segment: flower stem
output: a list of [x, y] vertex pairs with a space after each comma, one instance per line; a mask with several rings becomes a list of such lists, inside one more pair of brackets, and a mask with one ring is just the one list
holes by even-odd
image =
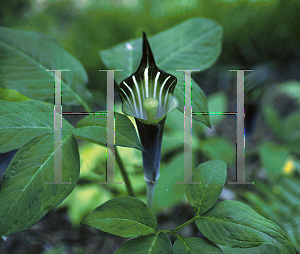
[[147, 182], [147, 205], [152, 211], [153, 200], [154, 196], [154, 192], [156, 184], [156, 181], [155, 183], [151, 182]]
[[131, 183], [129, 179], [128, 175], [121, 158], [118, 151], [117, 146], [115, 149], [115, 158], [117, 163], [119, 167], [123, 178], [126, 186], [127, 191], [129, 196], [135, 197], [135, 194], [131, 185]]

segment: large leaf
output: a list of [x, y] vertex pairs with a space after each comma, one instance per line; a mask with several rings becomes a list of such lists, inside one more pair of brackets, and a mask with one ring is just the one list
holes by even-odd
[[[102, 145], [106, 145], [107, 141], [107, 115], [89, 115], [84, 118], [77, 123], [76, 127], [73, 131], [73, 133], [76, 137], [96, 143]], [[132, 147], [143, 151], [143, 147], [139, 140], [135, 129], [131, 121], [126, 116], [119, 113], [115, 113], [115, 144], [121, 146], [128, 147]]]
[[181, 237], [178, 237], [173, 246], [172, 253], [175, 254], [214, 254], [223, 253], [221, 249], [220, 248], [209, 241], [208, 240], [195, 237], [188, 238], [180, 236]]
[[165, 233], [161, 232], [161, 233], [153, 235], [144, 236], [136, 238], [133, 239], [126, 242], [114, 253], [116, 254], [163, 254], [171, 254], [172, 252], [172, 247], [171, 242], [167, 235]]
[[271, 245], [264, 244], [260, 245], [260, 246], [252, 248], [232, 248], [225, 246], [220, 246], [220, 247], [223, 251], [226, 254], [280, 254], [279, 250], [275, 247]]
[[145, 203], [138, 199], [133, 197], [121, 197], [113, 199], [106, 202], [97, 208], [90, 214], [84, 219], [82, 223], [92, 226], [98, 229], [106, 232], [112, 234], [125, 237], [132, 237], [145, 235], [153, 233], [156, 233], [157, 227], [157, 222], [155, 217], [151, 210], [147, 207]]
[[205, 212], [211, 208], [218, 199], [221, 193], [227, 177], [227, 172], [226, 163], [220, 160], [212, 160], [214, 161], [209, 161], [201, 164], [197, 167], [193, 174], [193, 182], [199, 182], [199, 184], [187, 184], [187, 190], [186, 194], [189, 201], [193, 207], [197, 215], [199, 215]]
[[224, 201], [217, 204], [207, 212], [203, 214], [197, 219], [195, 221], [199, 229], [204, 236], [211, 241], [221, 245], [225, 245], [229, 247], [239, 247], [246, 248], [255, 247], [264, 244], [269, 244], [276, 247], [284, 254], [296, 253], [290, 242], [285, 232], [273, 222], [261, 216], [248, 206], [238, 201]]
[[69, 131], [63, 131], [62, 142], [62, 182], [71, 182], [71, 184], [45, 184], [45, 182], [53, 182], [54, 178], [54, 133], [45, 133], [32, 139], [21, 148], [14, 157], [7, 169], [3, 178], [3, 185], [0, 194], [0, 236], [4, 236], [26, 229], [30, 227], [40, 220], [46, 213], [67, 197], [74, 188], [78, 180], [80, 167], [79, 162], [79, 155], [76, 141]]
[[62, 72], [62, 86], [63, 104], [77, 105], [81, 104], [88, 110], [88, 102], [92, 97], [86, 88], [87, 80], [87, 76], [85, 71], [81, 64], [58, 44], [55, 39], [49, 36], [29, 31], [18, 30], [1, 27], [0, 32], [0, 84], [5, 87], [10, 89], [14, 89], [28, 97], [33, 99], [44, 100], [53, 103], [53, 98], [54, 72], [45, 70], [71, 70]]
[[30, 100], [29, 98], [21, 94], [15, 90], [13, 89], [1, 88], [0, 86], [0, 100], [9, 101], [26, 101]]
[[[41, 134], [46, 132], [53, 133], [54, 129], [54, 114], [53, 107], [47, 104], [41, 102], [35, 101], [14, 102], [10, 102], [0, 101], [0, 153], [2, 153], [17, 149], [26, 143], [31, 139]], [[63, 129], [70, 130], [73, 128], [64, 118], [63, 121]]]
[[[222, 27], [213, 21], [203, 18], [191, 18], [177, 25], [154, 36], [149, 38], [150, 45], [153, 52], [156, 63], [158, 67], [176, 76], [178, 80], [175, 90], [175, 95], [179, 102], [179, 108], [183, 113], [184, 107], [184, 73], [175, 71], [179, 69], [196, 69], [205, 70], [214, 64], [218, 57], [221, 51], [222, 37]], [[138, 66], [142, 53], [142, 40], [139, 38], [119, 45], [111, 49], [105, 50], [100, 52], [101, 58], [109, 69], [121, 69], [124, 71], [115, 73], [115, 77], [118, 83], [135, 72]], [[205, 95], [198, 85], [194, 83], [193, 90], [193, 112], [207, 112], [207, 105]], [[195, 119], [209, 125], [208, 116], [194, 115]]]

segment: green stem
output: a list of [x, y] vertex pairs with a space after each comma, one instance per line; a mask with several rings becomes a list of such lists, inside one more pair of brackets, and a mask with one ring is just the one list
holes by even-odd
[[147, 206], [152, 210], [153, 201], [154, 195], [155, 185], [156, 187], [156, 182], [154, 183], [151, 182], [147, 182]]
[[115, 158], [117, 163], [119, 167], [123, 178], [126, 186], [127, 191], [129, 196], [135, 197], [135, 194], [131, 185], [131, 183], [128, 176], [127, 172], [122, 161], [117, 148], [116, 146], [115, 151]]
[[82, 106], [84, 107], [87, 112], [91, 112], [91, 109], [90, 108], [86, 103], [82, 102]]
[[161, 230], [165, 233], [168, 234], [172, 234], [176, 236], [177, 235], [176, 232], [188, 225], [195, 221], [198, 217], [199, 219], [199, 216], [195, 216], [195, 217], [184, 223], [176, 228], [172, 230]]

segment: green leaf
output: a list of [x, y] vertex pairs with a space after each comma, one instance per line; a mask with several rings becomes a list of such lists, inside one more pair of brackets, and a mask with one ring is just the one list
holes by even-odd
[[[228, 110], [228, 105], [229, 105], [227, 96], [225, 92], [223, 91], [219, 91], [209, 96], [207, 100], [208, 100], [208, 112], [212, 113], [213, 112], [221, 113], [222, 112], [227, 112]], [[225, 117], [225, 115], [210, 115], [210, 120], [212, 125], [215, 126], [222, 121]]]
[[[184, 73], [176, 70], [181, 69], [199, 69], [202, 71], [212, 66], [218, 58], [221, 51], [222, 41], [222, 27], [215, 22], [204, 18], [191, 18], [175, 26], [149, 38], [149, 42], [154, 55], [157, 66], [161, 69], [176, 76], [178, 80], [175, 90], [175, 95], [179, 103], [179, 108], [183, 113], [184, 107]], [[142, 52], [142, 40], [140, 38], [129, 41], [107, 50], [101, 51], [100, 54], [103, 61], [109, 69], [121, 69], [124, 71], [115, 73], [115, 77], [118, 83], [135, 72], [138, 66]], [[193, 90], [193, 111], [198, 112], [208, 112], [206, 100], [204, 93], [198, 85], [194, 83]], [[194, 119], [202, 122], [209, 126], [209, 120], [208, 116], [198, 115], [193, 115]]]
[[4, 89], [0, 87], [0, 100], [9, 101], [26, 101], [30, 100], [29, 98], [21, 94], [15, 90], [11, 89]]
[[168, 207], [173, 204], [183, 200], [184, 198], [186, 188], [185, 184], [176, 184], [176, 182], [183, 182], [184, 176], [184, 157], [182, 153], [180, 156], [175, 159], [170, 163], [161, 168], [160, 176], [157, 182], [155, 189], [153, 204], [153, 209], [155, 212], [159, 210], [164, 209]]
[[118, 197], [120, 198], [111, 199], [95, 209], [95, 210], [84, 219], [82, 223], [92, 226], [98, 229], [108, 233], [124, 237], [133, 237], [156, 233], [157, 227], [157, 222], [155, 217], [151, 210], [147, 207], [145, 203], [138, 199], [133, 197]]
[[285, 141], [300, 141], [300, 127], [299, 129], [300, 123], [300, 111], [296, 111], [287, 116], [287, 117], [288, 118], [284, 119], [283, 128], [283, 134], [282, 132]]
[[264, 105], [263, 108], [263, 113], [266, 120], [270, 128], [274, 133], [276, 136], [282, 139], [284, 138], [282, 134], [283, 130], [283, 125], [279, 116], [275, 109], [270, 105]]
[[18, 30], [2, 27], [0, 29], [0, 51], [1, 55], [0, 64], [0, 82], [4, 87], [17, 90], [20, 93], [30, 98], [54, 103], [53, 98], [54, 71], [45, 71], [54, 69], [63, 70], [71, 70], [62, 72], [62, 88], [63, 104], [74, 105], [82, 105], [89, 111], [88, 103], [92, 98], [86, 87], [88, 81], [86, 72], [80, 63], [60, 46], [55, 39], [49, 36], [35, 32]]
[[144, 236], [132, 239], [124, 243], [115, 253], [116, 254], [163, 254], [171, 254], [172, 252], [172, 247], [171, 242], [167, 235], [165, 233], [161, 232], [159, 234]]
[[277, 179], [280, 176], [284, 173], [284, 167], [286, 163], [289, 158], [288, 150], [277, 145], [270, 143], [266, 142], [261, 145], [259, 150], [260, 154], [260, 158], [264, 166], [264, 168], [269, 177], [273, 180]]
[[202, 151], [211, 159], [220, 159], [224, 161], [228, 164], [231, 164], [235, 163], [236, 154], [236, 150], [234, 147], [227, 139], [219, 137], [208, 137], [208, 138], [202, 141], [201, 140], [200, 147]]
[[[10, 102], [0, 101], [0, 153], [2, 153], [17, 149], [26, 143], [31, 139], [43, 133], [54, 133], [54, 113], [53, 108], [47, 104], [37, 101], [30, 100], [32, 101]], [[66, 131], [70, 131], [73, 127], [63, 118], [63, 129]]]
[[252, 248], [232, 248], [225, 246], [220, 246], [220, 247], [223, 251], [226, 254], [280, 254], [279, 250], [275, 247], [271, 245], [264, 244], [260, 245], [260, 246]]
[[298, 104], [300, 104], [300, 82], [291, 80], [293, 81], [288, 81], [279, 85], [278, 86], [279, 90], [283, 93], [297, 100]]
[[189, 201], [193, 207], [195, 212], [196, 212], [197, 216], [205, 212], [211, 208], [215, 203], [218, 199], [221, 193], [226, 180], [227, 174], [227, 170], [226, 163], [220, 160], [213, 160], [200, 164], [196, 169], [193, 174], [193, 182], [199, 182], [199, 184], [188, 184], [186, 193]]
[[223, 253], [221, 249], [220, 248], [209, 241], [208, 240], [195, 237], [192, 237], [188, 238], [180, 236], [181, 237], [178, 237], [173, 246], [172, 253], [173, 254], [214, 254]]
[[62, 182], [71, 182], [71, 184], [45, 184], [45, 182], [53, 182], [54, 178], [54, 133], [45, 133], [32, 139], [22, 147], [16, 154], [7, 169], [3, 177], [3, 185], [0, 194], [0, 236], [5, 236], [29, 228], [37, 222], [49, 211], [65, 199], [74, 188], [78, 180], [80, 167], [79, 160], [79, 155], [76, 140], [70, 133], [63, 130], [62, 143]]
[[[89, 115], [84, 118], [77, 123], [76, 127], [77, 128], [73, 130], [73, 134], [78, 138], [86, 140], [102, 145], [106, 145], [107, 141], [107, 115]], [[136, 149], [143, 150], [143, 147], [139, 140], [135, 129], [132, 123], [129, 118], [124, 115], [115, 112], [115, 144], [120, 146], [136, 148]]]
[[273, 222], [261, 216], [248, 206], [238, 201], [224, 201], [217, 204], [207, 212], [201, 215], [200, 218], [195, 220], [197, 226], [204, 236], [211, 241], [221, 245], [225, 245], [229, 247], [237, 247], [246, 248], [255, 247], [264, 244], [269, 244], [277, 247], [283, 254], [296, 253], [290, 242], [285, 232]]

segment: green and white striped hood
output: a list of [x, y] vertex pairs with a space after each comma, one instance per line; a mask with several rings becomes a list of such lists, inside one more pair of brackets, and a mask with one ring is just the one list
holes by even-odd
[[[145, 120], [156, 120], [163, 117], [173, 110], [178, 107], [178, 102], [176, 98], [173, 94], [177, 81], [176, 77], [159, 69], [156, 65], [150, 46], [145, 33], [143, 33], [143, 52], [140, 64], [136, 72], [121, 82], [119, 86], [119, 93], [122, 101], [124, 113], [133, 117]], [[143, 103], [148, 98], [155, 98], [158, 103], [155, 119], [149, 119]]]

